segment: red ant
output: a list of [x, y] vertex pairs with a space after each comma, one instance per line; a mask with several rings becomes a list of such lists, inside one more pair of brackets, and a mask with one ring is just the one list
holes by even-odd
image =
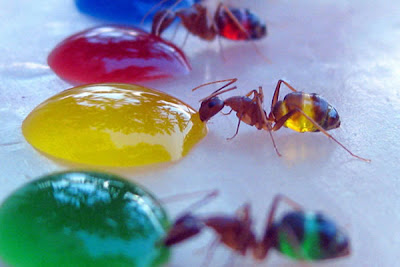
[[[340, 127], [340, 121], [338, 113], [334, 107], [318, 94], [312, 93], [299, 92], [286, 82], [282, 80], [278, 81], [273, 97], [270, 112], [268, 115], [263, 108], [264, 96], [261, 86], [258, 91], [253, 90], [244, 96], [234, 96], [224, 100], [220, 99], [217, 95], [236, 89], [236, 86], [223, 90], [221, 90], [238, 81], [234, 78], [202, 84], [191, 91], [207, 85], [223, 82], [228, 82], [207, 97], [201, 100], [201, 106], [199, 112], [201, 121], [207, 121], [226, 106], [230, 107], [231, 111], [227, 115], [234, 111], [239, 120], [235, 134], [230, 139], [234, 138], [238, 133], [241, 121], [255, 127], [259, 130], [263, 129], [268, 131], [270, 135], [277, 154], [281, 156], [276, 146], [274, 139], [272, 135], [272, 131], [277, 131], [283, 126], [299, 132], [321, 132], [334, 141], [355, 158], [365, 161], [370, 162], [370, 160], [361, 157], [353, 153], [326, 131]], [[286, 95], [283, 100], [278, 100], [280, 88], [282, 83], [286, 85], [293, 92]]]
[[[300, 205], [283, 195], [277, 195], [274, 199], [268, 215], [264, 233], [261, 239], [256, 238], [254, 231], [252, 229], [252, 222], [250, 212], [250, 206], [248, 203], [238, 210], [234, 216], [228, 215], [221, 215], [200, 217], [188, 212], [177, 218], [163, 241], [164, 245], [170, 247], [200, 233], [206, 227], [213, 229], [218, 237], [217, 241], [212, 244], [222, 243], [238, 254], [245, 256], [248, 251], [252, 251], [254, 259], [261, 260], [266, 259], [270, 249], [274, 248], [283, 254], [297, 260], [307, 260], [312, 261], [336, 258], [346, 256], [350, 254], [350, 246], [348, 237], [334, 222], [321, 213], [309, 212], [302, 209]], [[275, 215], [278, 205], [283, 200], [295, 209], [287, 213], [279, 221], [275, 220]], [[207, 196], [203, 201], [212, 196]]]
[[[247, 9], [228, 7], [221, 3], [219, 3], [214, 14], [210, 14], [206, 5], [201, 1], [200, 3], [196, 3], [189, 8], [185, 8], [175, 11], [168, 9], [162, 10], [156, 13], [153, 19], [152, 28], [152, 33], [156, 35], [161, 35], [172, 23], [176, 17], [180, 18], [185, 28], [191, 33], [202, 39], [209, 41], [214, 40], [216, 36], [221, 36], [228, 39], [235, 40], [255, 40], [263, 38], [267, 33], [266, 25], [261, 22], [259, 18]], [[179, 2], [178, 0], [174, 7]]]

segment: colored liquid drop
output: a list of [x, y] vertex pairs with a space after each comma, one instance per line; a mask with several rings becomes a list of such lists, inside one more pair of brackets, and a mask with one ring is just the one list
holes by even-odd
[[46, 154], [56, 158], [79, 163], [108, 166], [135, 166], [177, 160], [186, 155], [192, 147], [206, 135], [207, 131], [206, 125], [200, 121], [199, 114], [189, 106], [179, 100], [164, 93], [136, 85], [124, 84], [96, 84], [71, 88], [60, 93], [43, 102], [30, 113], [23, 123], [22, 130], [26, 139], [33, 147]]
[[77, 84], [111, 82], [132, 83], [142, 81], [173, 77], [184, 75], [189, 73], [191, 68], [185, 56], [181, 50], [174, 45], [154, 35], [145, 32], [137, 28], [118, 26], [102, 26], [89, 29], [78, 33], [69, 37], [56, 46], [50, 54], [48, 58], [48, 63], [55, 73], [63, 79], [73, 84]]
[[[142, 20], [152, 8], [156, 6], [156, 8], [146, 17], [146, 21], [150, 21], [157, 10], [171, 8], [177, 1], [171, 0], [162, 3], [161, 0], [74, 0], [77, 7], [81, 12], [94, 17], [114, 22], [128, 24], [139, 24]], [[187, 7], [193, 4], [194, 1], [190, 0], [182, 0], [175, 8], [177, 9]]]
[[21, 267], [34, 266], [43, 267], [66, 266], [82, 267], [159, 266], [168, 260], [169, 250], [156, 244], [164, 235], [170, 224], [164, 210], [156, 199], [141, 187], [135, 184], [125, 181], [114, 175], [90, 172], [66, 172], [46, 176], [30, 183], [17, 190], [4, 201], [0, 207], [0, 257], [3, 261], [11, 266]]

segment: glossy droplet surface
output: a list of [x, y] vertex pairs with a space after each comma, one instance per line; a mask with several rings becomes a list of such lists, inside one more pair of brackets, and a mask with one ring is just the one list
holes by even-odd
[[[94, 17], [114, 22], [128, 24], [134, 24], [138, 25], [150, 10], [157, 5], [157, 8], [146, 17], [146, 21], [151, 21], [155, 11], [162, 9], [169, 8], [176, 2], [172, 1], [161, 2], [161, 0], [74, 0], [77, 7], [81, 12]], [[187, 7], [193, 4], [194, 1], [190, 0], [182, 0], [176, 7], [177, 9]]]
[[135, 166], [177, 160], [186, 155], [192, 147], [206, 135], [207, 131], [206, 125], [200, 121], [199, 114], [193, 109], [181, 101], [164, 93], [136, 85], [120, 84], [94, 84], [68, 89], [46, 100], [32, 111], [23, 122], [22, 129], [25, 138], [33, 147], [46, 154], [56, 158], [84, 164], [111, 166]]
[[90, 172], [68, 172], [49, 175], [27, 184], [16, 191], [5, 200], [0, 207], [0, 256], [2, 260], [11, 266], [21, 267], [32, 266], [45, 267], [66, 266], [83, 267], [144, 266], [159, 266], [168, 260], [169, 252], [166, 248], [155, 245], [164, 235], [169, 225], [165, 211], [154, 197], [141, 187], [135, 184], [125, 181], [114, 175]]
[[189, 73], [191, 68], [185, 56], [181, 50], [174, 45], [154, 35], [145, 32], [137, 28], [118, 26], [102, 26], [86, 30], [73, 35], [63, 41], [55, 47], [48, 57], [48, 63], [54, 72], [63, 79], [73, 84], [97, 83], [106, 82], [134, 83], [134, 82], [181, 76]]

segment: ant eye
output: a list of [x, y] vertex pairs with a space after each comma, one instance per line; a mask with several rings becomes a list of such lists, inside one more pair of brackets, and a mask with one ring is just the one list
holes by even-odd
[[210, 108], [210, 109], [215, 107], [216, 106], [223, 106], [223, 101], [217, 97], [214, 97], [210, 99], [207, 103], [207, 107]]
[[208, 107], [210, 108], [214, 107], [217, 103], [215, 101], [211, 101], [208, 103]]

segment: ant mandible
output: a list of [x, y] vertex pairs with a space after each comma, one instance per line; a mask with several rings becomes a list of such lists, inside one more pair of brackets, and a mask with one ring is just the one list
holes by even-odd
[[[277, 131], [283, 126], [299, 132], [321, 132], [338, 144], [352, 156], [363, 161], [370, 162], [370, 160], [356, 155], [326, 131], [340, 127], [340, 121], [338, 113], [335, 108], [331, 105], [323, 98], [317, 94], [311, 93], [300, 92], [295, 89], [288, 83], [282, 80], [278, 81], [272, 100], [270, 112], [268, 115], [263, 108], [264, 96], [261, 86], [258, 90], [253, 90], [244, 96], [234, 96], [224, 100], [220, 99], [217, 95], [236, 89], [236, 86], [226, 89], [224, 89], [237, 81], [237, 78], [229, 79], [211, 82], [203, 84], [191, 90], [194, 91], [208, 85], [223, 82], [228, 82], [207, 97], [200, 100], [201, 106], [199, 112], [201, 121], [207, 121], [226, 106], [230, 107], [231, 111], [224, 115], [228, 115], [234, 110], [239, 120], [235, 134], [230, 139], [234, 138], [238, 133], [241, 121], [255, 127], [259, 130], [263, 129], [268, 131], [270, 135], [277, 154], [281, 156], [278, 150], [272, 135], [272, 131]], [[278, 100], [280, 89], [282, 83], [286, 85], [292, 92], [286, 95], [283, 100]]]
[[[177, 218], [162, 243], [168, 247], [172, 246], [200, 233], [206, 227], [213, 229], [218, 237], [217, 242], [222, 243], [238, 254], [245, 256], [248, 251], [252, 252], [254, 258], [258, 260], [262, 260], [266, 258], [270, 249], [274, 248], [283, 254], [296, 260], [305, 260], [312, 261], [336, 258], [346, 256], [350, 254], [350, 243], [346, 234], [335, 223], [320, 212], [314, 212], [304, 211], [298, 203], [283, 195], [277, 195], [273, 201], [268, 215], [264, 233], [261, 239], [257, 239], [253, 230], [249, 204], [245, 205], [238, 210], [234, 216], [226, 215], [221, 215], [200, 217], [188, 212]], [[295, 209], [288, 212], [279, 220], [275, 220], [275, 215], [278, 205], [283, 200]]]
[[221, 36], [228, 39], [235, 40], [255, 40], [263, 38], [267, 33], [266, 25], [261, 22], [259, 18], [247, 9], [228, 7], [224, 3], [219, 3], [214, 14], [210, 14], [209, 9], [203, 1], [194, 4], [190, 7], [181, 9], [176, 11], [171, 10], [181, 1], [177, 1], [170, 9], [165, 9], [157, 12], [153, 18], [152, 29], [152, 33], [160, 36], [172, 23], [176, 17], [180, 18], [183, 25], [189, 32], [198, 37], [205, 40], [210, 41], [214, 40], [216, 36]]

